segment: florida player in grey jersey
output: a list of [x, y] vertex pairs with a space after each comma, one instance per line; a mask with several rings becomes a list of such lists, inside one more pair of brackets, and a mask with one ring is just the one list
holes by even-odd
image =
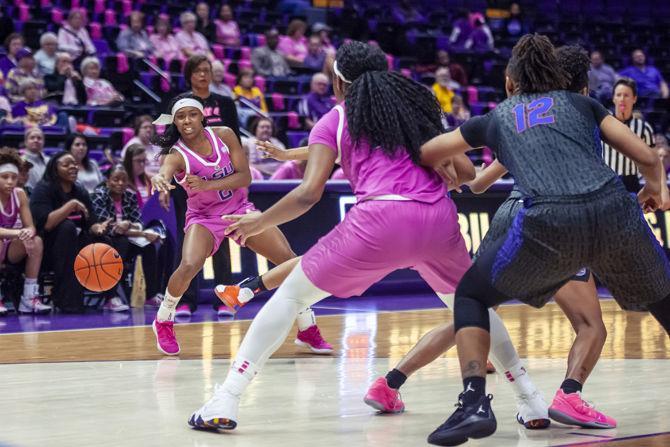
[[594, 100], [564, 90], [567, 86], [566, 74], [558, 68], [553, 46], [545, 36], [528, 35], [519, 40], [513, 51], [508, 70], [507, 89], [517, 93], [485, 116], [472, 119], [456, 131], [436, 137], [422, 147], [422, 162], [430, 167], [448, 157], [485, 145], [493, 149], [502, 163], [514, 177], [522, 194], [524, 206], [516, 216], [508, 233], [483, 252], [462, 279], [456, 292], [455, 315], [456, 337], [464, 385], [457, 411], [428, 437], [428, 442], [438, 445], [458, 445], [472, 438], [483, 438], [496, 432], [496, 422], [490, 405], [491, 395], [485, 395], [485, 364], [490, 342], [487, 309], [514, 297], [539, 308], [582, 267], [587, 266], [608, 287], [621, 307], [630, 310], [649, 310], [665, 329], [670, 331], [670, 264], [649, 229], [638, 205], [600, 155], [600, 136], [635, 162], [647, 182], [637, 197], [647, 211], [655, 210], [662, 200], [662, 166], [642, 141]]

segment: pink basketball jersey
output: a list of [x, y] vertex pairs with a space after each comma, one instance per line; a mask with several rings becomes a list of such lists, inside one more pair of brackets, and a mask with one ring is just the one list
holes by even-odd
[[20, 206], [16, 188], [12, 192], [7, 209], [5, 209], [5, 205], [0, 202], [0, 227], [8, 229], [14, 228], [17, 221], [19, 217]]
[[185, 180], [187, 174], [196, 175], [206, 180], [218, 180], [234, 173], [234, 168], [230, 156], [229, 149], [210, 127], [205, 127], [204, 132], [212, 147], [212, 155], [204, 157], [187, 147], [181, 139], [172, 148], [181, 154], [184, 160], [186, 169], [175, 174], [175, 180], [183, 186], [188, 196], [187, 202], [188, 212], [204, 216], [222, 215], [232, 213], [245, 201], [245, 193], [241, 190], [199, 191], [191, 190]]

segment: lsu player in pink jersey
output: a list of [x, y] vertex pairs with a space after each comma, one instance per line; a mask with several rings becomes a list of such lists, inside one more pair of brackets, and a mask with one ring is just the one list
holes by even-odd
[[[163, 114], [153, 123], [167, 125], [166, 131], [155, 139], [165, 157], [159, 173], [151, 178], [154, 191], [167, 192], [175, 187], [169, 183], [172, 177], [185, 188], [187, 195], [187, 206], [184, 243], [181, 263], [169, 279], [164, 299], [153, 323], [158, 349], [168, 355], [177, 355], [180, 349], [174, 330], [174, 317], [176, 306], [191, 281], [202, 268], [207, 257], [216, 252], [225, 237], [224, 230], [232, 223], [220, 218], [227, 214], [245, 214], [256, 209], [247, 199], [246, 187], [251, 183], [251, 176], [246, 155], [233, 131], [225, 127], [213, 129], [205, 126], [202, 101], [195, 97], [182, 97], [173, 101], [170, 114]], [[246, 246], [276, 264], [280, 264], [296, 256], [281, 231], [275, 226], [245, 241]], [[305, 306], [297, 317], [299, 330], [298, 338], [305, 341], [312, 351], [319, 353], [330, 353], [333, 349], [321, 336], [310, 307]]]

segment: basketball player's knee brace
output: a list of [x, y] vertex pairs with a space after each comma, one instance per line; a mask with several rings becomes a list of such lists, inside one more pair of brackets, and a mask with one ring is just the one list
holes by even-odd
[[488, 309], [506, 300], [490, 283], [488, 279], [484, 275], [480, 274], [477, 266], [473, 265], [465, 274], [458, 285], [455, 295], [454, 318], [454, 323], [456, 331], [464, 327], [478, 327], [490, 332], [490, 325]]

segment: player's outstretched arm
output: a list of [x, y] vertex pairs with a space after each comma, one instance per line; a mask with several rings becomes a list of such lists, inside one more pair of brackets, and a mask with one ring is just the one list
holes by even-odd
[[286, 149], [282, 149], [269, 142], [263, 141], [256, 141], [257, 146], [264, 154], [264, 158], [271, 158], [279, 161], [302, 160], [308, 160], [309, 154], [309, 146], [304, 146], [296, 148]]
[[505, 175], [508, 171], [498, 160], [494, 160], [492, 164], [487, 167], [478, 174], [476, 178], [467, 184], [472, 192], [476, 194], [481, 194], [490, 188], [494, 183]]
[[461, 155], [473, 148], [465, 140], [459, 128], [451, 132], [445, 133], [433, 138], [421, 146], [421, 158], [420, 163], [425, 166], [430, 167], [434, 169], [440, 166], [446, 159]]

